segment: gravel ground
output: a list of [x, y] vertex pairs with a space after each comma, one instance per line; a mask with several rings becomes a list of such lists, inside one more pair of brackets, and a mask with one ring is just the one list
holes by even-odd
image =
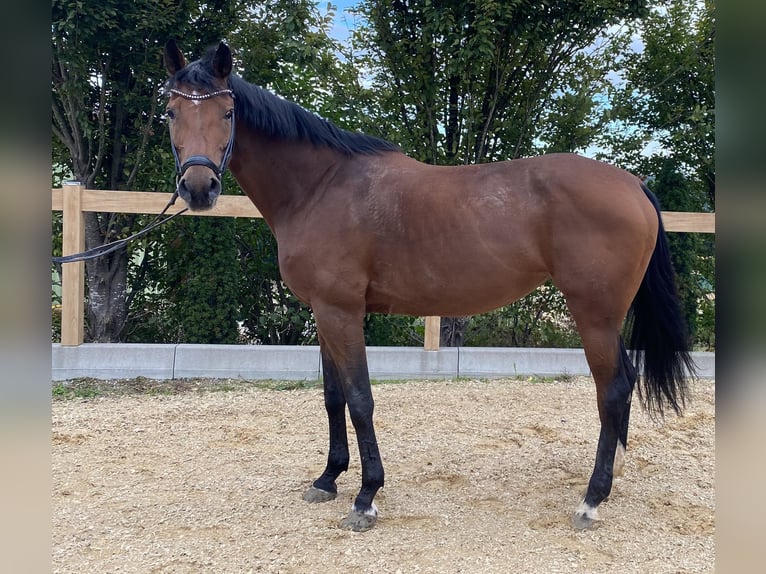
[[376, 528], [363, 534], [337, 529], [360, 485], [360, 466], [353, 447], [350, 471], [340, 477], [338, 499], [314, 506], [301, 501], [302, 493], [322, 470], [326, 455], [326, 421], [320, 387], [276, 390], [284, 386], [212, 381], [80, 383], [54, 387], [52, 445], [53, 572], [68, 573], [277, 573], [418, 573], [702, 573], [714, 571], [715, 459], [714, 381], [695, 381], [687, 415], [655, 424], [634, 404], [624, 478], [616, 479], [611, 498], [601, 505], [601, 527], [580, 533], [570, 526], [570, 515], [582, 498], [594, 460], [598, 429], [593, 382], [585, 376], [562, 380], [416, 381], [375, 385], [376, 427], [386, 473], [386, 485], [375, 499], [381, 513]]

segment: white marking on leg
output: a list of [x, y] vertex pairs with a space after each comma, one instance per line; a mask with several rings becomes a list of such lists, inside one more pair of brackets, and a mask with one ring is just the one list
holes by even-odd
[[[362, 514], [369, 516], [377, 517], [378, 513], [378, 510], [374, 502], [372, 502], [371, 505], [370, 509], [365, 510]], [[352, 506], [352, 512], [359, 512], [357, 508], [355, 502]]]
[[613, 470], [613, 477], [623, 476], [624, 474], [625, 455], [626, 451], [625, 447], [619, 439], [618, 441], [615, 454]]
[[574, 513], [578, 516], [582, 516], [594, 521], [599, 521], [600, 519], [597, 507], [593, 507], [588, 504], [583, 500], [578, 507]]

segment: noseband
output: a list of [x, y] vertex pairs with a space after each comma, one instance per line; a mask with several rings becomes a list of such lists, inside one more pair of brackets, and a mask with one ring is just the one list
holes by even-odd
[[[190, 156], [182, 165], [179, 158], [177, 149], [171, 138], [171, 147], [175, 161], [176, 169], [176, 182], [178, 183], [190, 166], [202, 166], [211, 169], [218, 179], [220, 180], [225, 170], [232, 153], [235, 136], [235, 122], [234, 115], [232, 115], [230, 137], [222, 159], [220, 165], [218, 165], [206, 156], [196, 155]], [[166, 90], [186, 99], [195, 101], [209, 99], [219, 95], [227, 94], [234, 98], [234, 92], [230, 89], [225, 89], [219, 90], [205, 94], [189, 94], [173, 88]]]

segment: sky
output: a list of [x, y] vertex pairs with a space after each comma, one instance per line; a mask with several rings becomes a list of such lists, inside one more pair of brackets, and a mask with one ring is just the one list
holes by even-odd
[[[352, 16], [348, 14], [344, 14], [345, 10], [355, 5], [358, 0], [332, 0], [332, 4], [337, 7], [336, 15], [334, 21], [332, 36], [343, 42], [347, 40], [349, 33], [349, 27], [354, 25]], [[326, 9], [327, 1], [316, 2], [323, 13]]]

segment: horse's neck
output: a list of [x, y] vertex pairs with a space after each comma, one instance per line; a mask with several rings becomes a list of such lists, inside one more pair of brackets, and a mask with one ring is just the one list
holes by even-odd
[[238, 129], [236, 144], [230, 163], [230, 170], [244, 191], [263, 215], [267, 222], [273, 229], [276, 222], [286, 213], [293, 212], [299, 206], [307, 203], [323, 179], [336, 163], [344, 159], [342, 155], [329, 149], [317, 148], [308, 143], [277, 141], [245, 129]]

